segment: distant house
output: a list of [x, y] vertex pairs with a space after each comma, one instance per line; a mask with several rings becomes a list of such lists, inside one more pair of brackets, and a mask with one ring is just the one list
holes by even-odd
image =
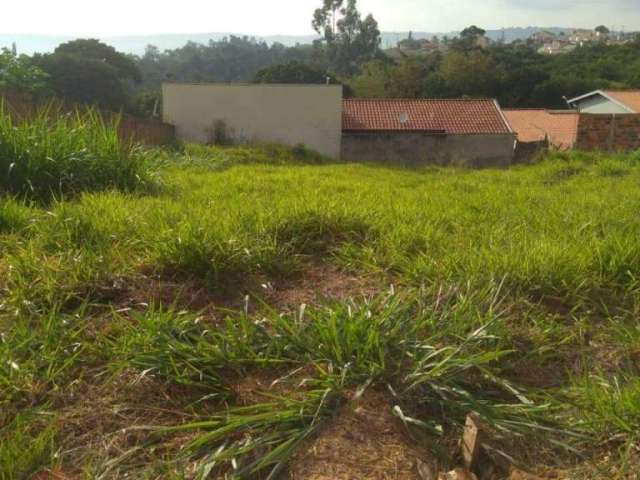
[[625, 114], [640, 113], [640, 90], [597, 90], [581, 96], [568, 100], [568, 104], [577, 110], [582, 113], [597, 114]]
[[530, 38], [531, 42], [535, 45], [546, 45], [550, 44], [559, 38], [553, 33], [548, 31], [543, 30], [533, 33]]
[[563, 53], [568, 53], [576, 49], [576, 45], [571, 43], [567, 40], [559, 38], [545, 44], [538, 49], [538, 53], [550, 55], [555, 55]]
[[428, 164], [460, 164], [478, 166], [506, 166], [511, 163], [514, 150], [515, 136], [496, 101], [489, 99], [463, 99], [453, 100], [431, 99], [346, 99], [343, 105], [342, 159], [356, 161], [365, 160], [395, 163]]
[[551, 146], [561, 150], [574, 148], [577, 138], [579, 114], [573, 110], [520, 109], [505, 109], [504, 114], [517, 137], [518, 141], [526, 143], [548, 141]]
[[569, 40], [573, 43], [581, 46], [587, 43], [593, 42], [599, 40], [603, 37], [600, 33], [594, 30], [584, 29], [575, 29], [571, 34]]

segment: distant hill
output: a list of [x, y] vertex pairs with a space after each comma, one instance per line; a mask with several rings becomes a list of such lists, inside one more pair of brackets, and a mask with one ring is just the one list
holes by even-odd
[[[211, 40], [220, 40], [231, 35], [243, 36], [243, 34], [223, 32], [187, 34], [165, 34], [153, 35], [101, 37], [100, 39], [122, 52], [141, 55], [149, 44], [157, 46], [160, 50], [175, 49], [183, 46], [189, 41], [206, 44]], [[53, 51], [57, 45], [78, 37], [29, 34], [0, 34], [0, 48], [5, 47], [10, 48], [15, 41], [19, 53], [32, 54], [36, 52], [43, 53]], [[515, 40], [526, 39], [534, 33], [541, 30], [547, 30], [555, 33], [572, 31], [570, 28], [553, 27], [549, 28], [537, 27], [515, 27], [502, 30], [487, 30], [487, 36], [496, 41], [504, 38], [505, 42], [509, 43]], [[276, 36], [255, 36], [256, 39], [263, 40], [269, 43], [279, 42], [287, 46], [293, 46], [297, 44], [311, 44], [317, 37], [312, 35], [300, 36], [274, 35]], [[395, 47], [399, 41], [407, 37], [409, 32], [382, 32], [382, 48], [389, 48]], [[457, 36], [459, 32], [412, 32], [415, 39], [447, 36], [452, 37]]]

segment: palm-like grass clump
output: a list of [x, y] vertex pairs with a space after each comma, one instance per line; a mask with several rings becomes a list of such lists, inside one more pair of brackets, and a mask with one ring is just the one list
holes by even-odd
[[122, 139], [119, 133], [119, 121], [117, 117], [107, 121], [97, 110], [87, 109], [66, 113], [58, 106], [51, 104], [35, 112], [31, 118], [15, 119], [0, 105], [0, 191], [39, 201], [47, 201], [52, 198], [67, 197], [86, 191], [99, 191], [113, 189], [129, 192], [153, 185], [154, 177], [148, 155], [143, 153], [134, 142]]

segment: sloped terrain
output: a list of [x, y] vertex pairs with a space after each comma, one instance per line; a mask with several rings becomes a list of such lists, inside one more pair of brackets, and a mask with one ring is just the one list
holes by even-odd
[[487, 427], [478, 478], [508, 478], [513, 467], [547, 478], [633, 478], [638, 470], [640, 414], [640, 242], [640, 167], [637, 156], [558, 154], [537, 164], [504, 170], [396, 169], [372, 165], [309, 162], [281, 149], [186, 147], [185, 152], [149, 152], [160, 164], [157, 190], [74, 192], [73, 198], [43, 202], [4, 196], [0, 206], [0, 478], [194, 478], [423, 479], [425, 463], [445, 472], [464, 465], [459, 443], [467, 415], [474, 412]]

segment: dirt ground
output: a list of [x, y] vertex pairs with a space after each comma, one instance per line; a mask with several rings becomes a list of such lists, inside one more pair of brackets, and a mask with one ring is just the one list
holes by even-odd
[[296, 454], [290, 465], [288, 479], [295, 480], [419, 480], [418, 468], [419, 461], [431, 460], [413, 444], [400, 421], [392, 415], [393, 401], [389, 394], [373, 391], [367, 391], [362, 398], [346, 406], [316, 437], [309, 440]]

